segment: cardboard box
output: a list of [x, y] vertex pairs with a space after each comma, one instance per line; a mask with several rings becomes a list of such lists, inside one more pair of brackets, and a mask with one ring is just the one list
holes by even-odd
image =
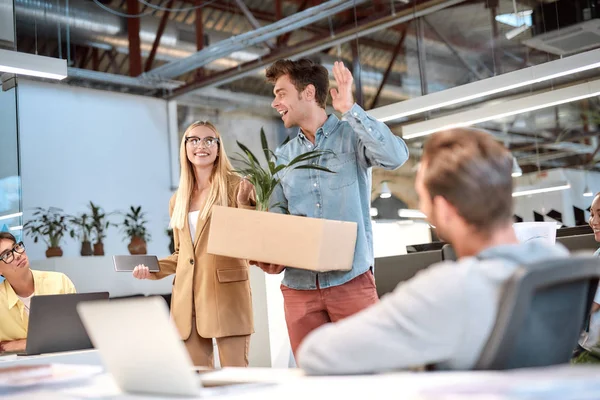
[[334, 270], [348, 270], [352, 269], [357, 232], [357, 223], [304, 217], [219, 206], [213, 206], [208, 244], [208, 253], [212, 254], [251, 260], [322, 272]]

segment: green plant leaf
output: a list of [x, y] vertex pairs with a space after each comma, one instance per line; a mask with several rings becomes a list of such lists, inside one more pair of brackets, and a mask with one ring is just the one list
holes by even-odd
[[244, 145], [238, 141], [237, 142], [238, 146], [247, 154], [250, 160], [252, 160], [253, 163], [260, 165], [259, 161], [258, 160], [254, 154]]
[[260, 136], [262, 148], [265, 156], [265, 160], [268, 161], [269, 161], [270, 157], [269, 156], [269, 148], [265, 133], [263, 128], [261, 126]]
[[318, 170], [330, 173], [337, 173], [334, 171], [332, 171], [325, 167], [317, 165], [301, 165], [291, 168], [294, 169], [301, 169]]
[[287, 166], [291, 166], [303, 161], [306, 161], [320, 157], [324, 155], [332, 153], [333, 152], [329, 151], [314, 150], [302, 154], [296, 157], [291, 161], [287, 164]]

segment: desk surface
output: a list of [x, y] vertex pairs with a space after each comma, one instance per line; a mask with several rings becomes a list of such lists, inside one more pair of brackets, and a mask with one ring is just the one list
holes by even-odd
[[[451, 399], [485, 400], [526, 399], [537, 398], [546, 400], [593, 399], [600, 399], [600, 366], [567, 366], [500, 372], [423, 372], [419, 373], [403, 372], [386, 374], [337, 377], [306, 377], [300, 376], [295, 379], [286, 379], [279, 383], [259, 384], [254, 387], [239, 387], [205, 388], [200, 398], [217, 398], [221, 400], [280, 400], [289, 398], [300, 399], [339, 399], [343, 398], [358, 399], [372, 399], [375, 394], [378, 399], [428, 400]], [[164, 399], [169, 398], [146, 395], [128, 395], [120, 393], [110, 375], [102, 373], [86, 380], [65, 386], [55, 385], [33, 388], [29, 390], [7, 393], [6, 400], [45, 399], [59, 400], [64, 399], [113, 399], [117, 400], [136, 399]]]
[[0, 359], [0, 368], [22, 365], [56, 364], [61, 364], [90, 365], [101, 366], [102, 364], [98, 351], [94, 349], [90, 349], [88, 350], [83, 350], [64, 352], [51, 353], [32, 356], [18, 356], [15, 358], [11, 358], [4, 360]]

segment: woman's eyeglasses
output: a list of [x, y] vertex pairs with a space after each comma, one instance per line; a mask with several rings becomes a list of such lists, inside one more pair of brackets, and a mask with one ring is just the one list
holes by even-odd
[[22, 254], [25, 250], [25, 247], [22, 241], [14, 245], [12, 249], [6, 251], [0, 255], [0, 260], [7, 264], [11, 263], [14, 259], [14, 253]]
[[193, 136], [192, 136], [184, 138], [187, 145], [192, 147], [194, 148], [198, 147], [205, 148], [211, 148], [218, 144], [219, 143], [219, 139], [214, 137], [207, 137], [201, 138]]

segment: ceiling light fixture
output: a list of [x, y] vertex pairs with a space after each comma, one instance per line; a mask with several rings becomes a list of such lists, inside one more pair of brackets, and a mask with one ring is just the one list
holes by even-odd
[[23, 214], [22, 212], [18, 212], [16, 213], [9, 214], [5, 215], [1, 215], [0, 218], [0, 220], [2, 220], [14, 218], [22, 216]]
[[35, 76], [37, 77], [61, 80], [67, 77], [67, 60], [50, 57], [42, 56], [20, 52], [0, 49], [0, 71], [21, 75]]
[[588, 172], [586, 169], [585, 174], [585, 183], [586, 183], [583, 194], [584, 197], [592, 197], [594, 192], [590, 191], [588, 181]]
[[563, 190], [570, 189], [571, 185], [567, 182], [561, 182], [543, 187], [521, 187], [516, 190], [512, 193], [512, 197], [517, 197], [536, 194], [544, 193]]
[[419, 97], [370, 110], [369, 114], [380, 121], [384, 122], [468, 101], [517, 88], [600, 67], [600, 48], [571, 56], [511, 72]]
[[528, 112], [588, 98], [600, 95], [600, 79], [559, 89], [553, 90], [500, 103], [481, 107], [425, 121], [402, 126], [403, 139], [411, 139], [428, 135], [435, 132], [455, 128], [469, 126], [488, 121]]
[[399, 209], [398, 212], [399, 217], [406, 218], [415, 218], [424, 219], [427, 217], [421, 211], [414, 209]]
[[517, 161], [516, 157], [513, 156], [513, 165], [512, 174], [511, 172], [512, 177], [518, 177], [522, 176], [522, 170]]
[[384, 199], [386, 198], [390, 198], [392, 195], [391, 191], [386, 181], [384, 181], [383, 183], [382, 181], [381, 187], [380, 198]]

